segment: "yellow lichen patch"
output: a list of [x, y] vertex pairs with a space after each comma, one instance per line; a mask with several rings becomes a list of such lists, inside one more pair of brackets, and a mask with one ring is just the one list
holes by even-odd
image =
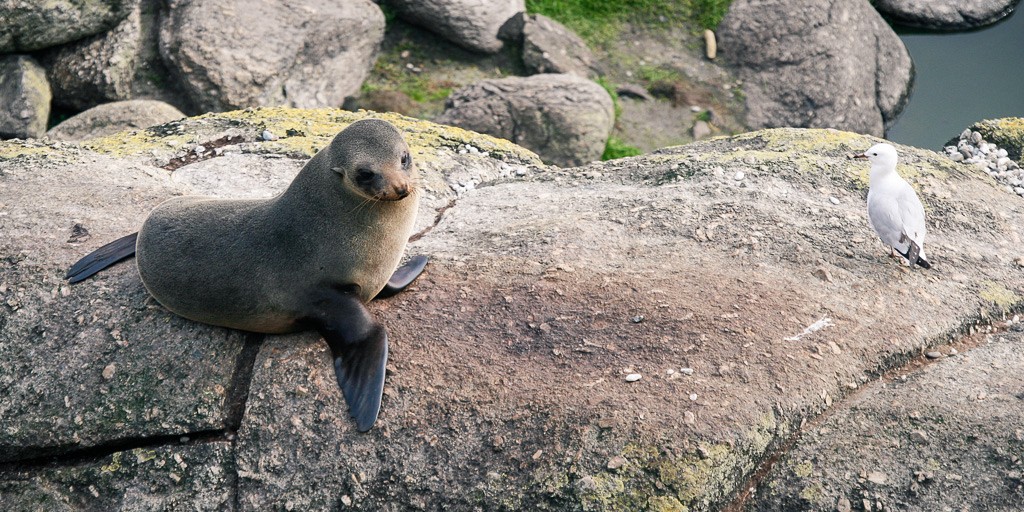
[[11, 159], [28, 155], [32, 156], [37, 155], [51, 154], [55, 152], [52, 147], [46, 146], [25, 145], [20, 143], [0, 142], [0, 160]]
[[136, 462], [141, 464], [142, 463], [147, 462], [156, 458], [156, 451], [139, 448], [132, 451], [136, 458]]
[[648, 499], [647, 507], [646, 507], [649, 512], [689, 512], [689, 508], [673, 497], [667, 496], [655, 496]]
[[109, 464], [101, 466], [101, 472], [115, 472], [122, 468], [121, 462], [122, 454], [124, 452], [116, 452], [112, 455], [112, 459]]
[[82, 146], [95, 152], [118, 157], [134, 156], [146, 153], [150, 153], [154, 150], [168, 151], [192, 142], [193, 136], [184, 134], [157, 135], [146, 130], [132, 130], [81, 142]]
[[981, 299], [992, 303], [1004, 310], [1008, 310], [1022, 301], [1020, 297], [997, 282], [989, 281], [982, 281], [983, 290], [978, 294]]
[[794, 469], [794, 474], [798, 477], [803, 478], [807, 478], [813, 474], [813, 464], [809, 461], [805, 461], [796, 465]]
[[838, 148], [845, 150], [867, 149], [872, 144], [885, 141], [877, 138], [855, 133], [830, 129], [777, 128], [750, 132], [734, 136], [734, 140], [740, 141], [751, 140], [758, 140], [765, 143], [764, 149], [768, 151], [785, 152], [815, 152], [834, 151]]
[[[777, 438], [779, 426], [773, 414], [765, 414], [755, 429], [746, 434], [744, 442], [733, 445], [723, 443], [701, 444], [700, 453], [678, 456], [668, 455], [655, 446], [635, 443], [626, 445], [620, 454], [629, 461], [614, 472], [610, 471], [587, 477], [581, 497], [585, 510], [640, 510], [646, 505], [647, 510], [685, 510], [699, 503], [707, 504], [724, 498], [734, 492], [739, 480], [750, 474], [773, 440]], [[653, 507], [663, 505], [670, 508], [658, 509]], [[681, 508], [671, 508], [676, 504]]]
[[803, 488], [799, 494], [802, 499], [812, 504], [818, 505], [821, 504], [824, 494], [821, 484], [813, 483]]
[[[444, 147], [456, 148], [466, 143], [500, 158], [507, 156], [525, 163], [541, 165], [540, 159], [532, 152], [508, 141], [457, 128], [437, 124], [392, 113], [354, 112], [331, 108], [309, 109], [298, 109], [283, 107], [261, 107], [220, 113], [209, 113], [145, 130], [125, 132], [85, 142], [84, 146], [97, 152], [121, 156], [128, 156], [149, 153], [155, 149], [164, 151], [202, 142], [205, 132], [220, 133], [230, 129], [247, 133], [247, 142], [259, 142], [256, 151], [310, 156], [327, 145], [334, 136], [350, 124], [361, 119], [374, 118], [387, 120], [402, 130], [414, 152], [421, 158], [431, 158], [436, 154], [429, 149]], [[265, 129], [275, 136], [275, 140], [263, 141], [260, 137]], [[177, 129], [166, 129], [169, 125]], [[206, 138], [217, 136], [207, 134]]]

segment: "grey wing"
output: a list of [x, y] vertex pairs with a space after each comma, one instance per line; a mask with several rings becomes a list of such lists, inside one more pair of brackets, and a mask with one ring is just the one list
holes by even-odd
[[902, 231], [921, 248], [923, 248], [926, 231], [924, 208], [919, 198], [909, 183], [900, 193], [897, 201], [899, 205], [899, 213], [902, 223]]
[[909, 243], [900, 241], [903, 232], [903, 223], [901, 218], [900, 207], [895, 197], [891, 195], [879, 195], [869, 193], [868, 202], [868, 214], [869, 224], [885, 244], [906, 254]]

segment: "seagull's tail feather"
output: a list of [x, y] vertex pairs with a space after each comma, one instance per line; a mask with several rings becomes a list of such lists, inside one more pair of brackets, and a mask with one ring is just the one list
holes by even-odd
[[897, 253], [906, 258], [911, 268], [916, 264], [925, 269], [930, 269], [931, 267], [930, 263], [921, 256], [921, 250], [918, 244], [904, 235], [901, 239], [901, 241], [908, 241], [909, 245], [907, 251], [905, 252], [896, 249]]

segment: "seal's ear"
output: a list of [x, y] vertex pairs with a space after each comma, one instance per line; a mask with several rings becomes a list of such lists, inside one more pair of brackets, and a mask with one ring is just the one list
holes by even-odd
[[331, 170], [339, 174], [344, 174], [344, 168], [340, 167], [331, 167]]

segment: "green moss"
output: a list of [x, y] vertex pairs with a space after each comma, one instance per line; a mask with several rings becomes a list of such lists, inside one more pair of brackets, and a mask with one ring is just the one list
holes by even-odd
[[1010, 309], [1021, 301], [1020, 297], [1000, 284], [992, 281], [982, 281], [983, 290], [979, 293], [979, 297], [984, 300], [992, 303], [999, 307], [1005, 311]]
[[627, 157], [640, 155], [642, 152], [639, 148], [627, 144], [620, 139], [614, 136], [610, 136], [606, 143], [604, 151], [602, 155], [602, 160], [610, 160]]

